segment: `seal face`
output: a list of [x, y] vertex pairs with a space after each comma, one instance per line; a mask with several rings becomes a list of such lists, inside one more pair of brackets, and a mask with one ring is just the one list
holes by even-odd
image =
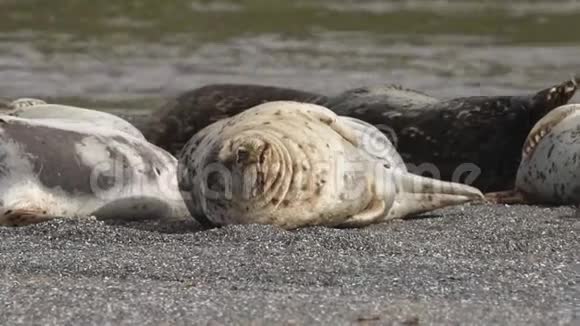
[[487, 198], [492, 201], [502, 203], [529, 203], [555, 205], [580, 203], [580, 104], [570, 104], [559, 107], [548, 114], [537, 123], [528, 136], [522, 150], [522, 158], [518, 171], [514, 190], [487, 194]]
[[136, 219], [157, 218], [182, 219], [190, 216], [178, 190], [176, 176], [177, 160], [167, 152], [143, 140], [114, 129], [91, 126], [87, 123], [40, 119], [27, 119], [3, 115], [0, 122], [0, 225], [25, 225], [62, 217], [83, 217], [94, 216], [105, 219]]
[[89, 123], [93, 126], [108, 128], [112, 128], [126, 133], [134, 137], [145, 139], [143, 135], [137, 128], [127, 121], [115, 115], [106, 112], [72, 106], [56, 104], [49, 104], [42, 100], [31, 98], [21, 98], [13, 101], [9, 104], [10, 111], [5, 114], [17, 117], [37, 120], [42, 119], [50, 120], [53, 119], [64, 121], [78, 122], [79, 121]]
[[188, 91], [169, 101], [164, 106], [154, 113], [141, 129], [148, 140], [176, 155], [191, 137], [203, 128], [223, 118], [230, 117], [256, 105], [271, 101], [288, 100], [312, 103], [318, 103], [324, 101], [325, 97], [321, 95], [294, 89], [270, 86], [247, 84], [213, 84]]
[[566, 104], [574, 94], [577, 88], [577, 80], [573, 79], [529, 95], [513, 96], [480, 96], [464, 97], [444, 100], [435, 98], [419, 92], [392, 85], [361, 88], [350, 90], [328, 100], [324, 105], [340, 115], [351, 116], [375, 125], [385, 133], [395, 145], [411, 171], [422, 175], [427, 172], [436, 178], [449, 181], [462, 182], [459, 178], [466, 171], [473, 176], [465, 181], [484, 191], [493, 191], [509, 189], [513, 187], [520, 158], [519, 154], [525, 139], [534, 124], [547, 113], [559, 106]]
[[273, 224], [287, 229], [315, 225], [347, 227], [362, 226], [482, 198], [481, 191], [471, 187], [422, 177], [408, 173], [390, 141], [376, 128], [356, 119], [341, 117], [324, 107], [318, 105], [288, 101], [274, 101], [253, 107], [232, 117], [220, 120], [203, 129], [191, 138], [179, 155], [178, 177], [180, 189], [192, 215], [205, 225], [249, 224]]

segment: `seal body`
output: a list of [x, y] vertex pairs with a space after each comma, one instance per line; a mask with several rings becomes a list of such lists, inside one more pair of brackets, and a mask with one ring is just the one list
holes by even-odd
[[288, 101], [274, 101], [256, 106], [230, 118], [220, 120], [197, 133], [185, 146], [179, 156], [178, 176], [180, 189], [192, 215], [205, 225], [250, 224], [272, 224], [288, 229], [316, 225], [335, 227], [353, 227], [362, 226], [483, 198], [480, 191], [469, 186], [430, 179], [408, 173], [402, 161], [387, 138], [377, 129], [355, 119], [341, 117], [324, 107], [318, 105]]
[[322, 95], [289, 88], [250, 84], [212, 84], [183, 93], [166, 103], [162, 108], [152, 114], [148, 121], [141, 128], [146, 138], [151, 142], [167, 150], [173, 154], [177, 154], [191, 137], [203, 128], [220, 119], [232, 116], [258, 104], [271, 101], [286, 100], [313, 103], [324, 101], [326, 97]]
[[518, 170], [514, 190], [485, 194], [490, 201], [501, 203], [523, 203], [556, 205], [580, 203], [580, 104], [568, 104], [555, 109], [539, 121], [531, 131], [526, 140], [521, 153], [522, 158]]
[[127, 121], [120, 117], [106, 112], [66, 105], [54, 104], [49, 104], [42, 100], [31, 98], [20, 98], [11, 102], [9, 106], [10, 110], [6, 114], [13, 116], [22, 118], [35, 119], [63, 120], [87, 122], [96, 127], [111, 128], [122, 131], [134, 137], [145, 139], [143, 135], [137, 128]]
[[528, 133], [536, 122], [553, 109], [567, 103], [574, 94], [577, 88], [576, 79], [528, 95], [514, 96], [474, 96], [442, 100], [416, 91], [392, 85], [352, 89], [329, 99], [324, 105], [340, 115], [350, 116], [370, 123], [376, 126], [390, 138], [405, 161], [410, 171], [448, 181], [468, 183], [484, 191], [493, 191], [509, 189], [513, 187], [520, 158], [520, 150]]
[[190, 216], [178, 190], [176, 176], [177, 161], [172, 155], [142, 139], [111, 128], [104, 128], [76, 121], [27, 119], [3, 115], [0, 119], [0, 225], [22, 225], [36, 223], [56, 218], [69, 218], [93, 216], [105, 219], [146, 219], [151, 218], [184, 219]]

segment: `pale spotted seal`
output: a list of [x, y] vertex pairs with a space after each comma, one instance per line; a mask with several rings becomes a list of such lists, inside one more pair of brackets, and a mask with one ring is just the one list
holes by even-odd
[[51, 119], [89, 122], [91, 125], [117, 129], [138, 138], [145, 139], [143, 135], [137, 128], [127, 121], [120, 117], [107, 112], [67, 105], [55, 104], [49, 104], [42, 100], [33, 98], [20, 98], [11, 102], [8, 107], [9, 111], [4, 113], [13, 116], [31, 119], [44, 119], [53, 120]]
[[352, 118], [344, 119], [326, 108], [318, 105], [288, 101], [274, 101], [253, 107], [230, 118], [223, 119], [201, 130], [185, 146], [179, 156], [178, 175], [179, 186], [192, 215], [207, 227], [231, 224], [270, 224], [289, 229], [315, 225], [333, 227], [359, 227], [429, 211], [437, 208], [483, 199], [481, 192], [470, 186], [431, 179], [408, 173], [387, 138], [375, 128]]
[[0, 225], [26, 225], [61, 217], [68, 218], [93, 216], [104, 219], [182, 219], [191, 217], [178, 190], [176, 174], [177, 160], [167, 152], [141, 139], [111, 128], [96, 127], [84, 122], [62, 120], [30, 119], [0, 115]]
[[[512, 96], [472, 96], [442, 100], [416, 91], [393, 85], [352, 89], [329, 99], [324, 105], [338, 114], [354, 117], [375, 125], [389, 136], [412, 172], [424, 175], [423, 170], [430, 176], [443, 180], [469, 183], [483, 191], [509, 190], [513, 185], [520, 157], [520, 150], [528, 133], [536, 122], [551, 110], [568, 102], [577, 90], [577, 79], [573, 79], [528, 95]], [[471, 180], [459, 180], [462, 170], [472, 173]]]
[[529, 134], [521, 152], [521, 162], [518, 169], [514, 190], [489, 193], [485, 196], [490, 202], [515, 204], [520, 203], [553, 205], [580, 204], [580, 104], [569, 104], [557, 108], [538, 121]]
[[167, 150], [173, 154], [177, 154], [188, 140], [198, 131], [219, 119], [232, 116], [258, 104], [279, 100], [289, 100], [302, 102], [317, 103], [325, 100], [324, 96], [317, 94], [289, 88], [251, 84], [212, 84], [188, 91], [167, 102], [163, 107], [153, 113], [143, 126], [139, 127], [149, 141]]

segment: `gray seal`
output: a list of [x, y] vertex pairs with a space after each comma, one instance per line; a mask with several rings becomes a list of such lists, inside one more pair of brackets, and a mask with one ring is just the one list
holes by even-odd
[[32, 98], [20, 98], [11, 102], [8, 107], [8, 111], [5, 114], [18, 117], [32, 119], [63, 120], [87, 122], [94, 126], [117, 129], [138, 138], [145, 139], [144, 135], [134, 126], [130, 123], [122, 118], [113, 114], [101, 111], [73, 106], [57, 104], [48, 104], [43, 100]]
[[177, 160], [167, 152], [141, 139], [111, 128], [96, 127], [88, 123], [67, 120], [29, 119], [3, 115], [0, 118], [0, 225], [23, 225], [37, 223], [56, 218], [76, 218], [93, 216], [104, 219], [166, 219], [179, 220], [191, 217], [178, 189], [176, 176]]
[[139, 127], [149, 141], [167, 150], [173, 154], [177, 154], [183, 146], [195, 133], [214, 122], [234, 115], [259, 104], [271, 101], [288, 100], [312, 103], [324, 102], [326, 97], [322, 95], [290, 88], [250, 84], [210, 84], [184, 93], [169, 101], [151, 115], [149, 119]]
[[[372, 124], [384, 132], [395, 145], [411, 171], [423, 175], [428, 172], [430, 176], [443, 180], [468, 183], [484, 191], [496, 191], [509, 189], [513, 187], [516, 174], [520, 159], [520, 151], [527, 135], [536, 122], [553, 109], [567, 103], [577, 91], [577, 78], [527, 95], [511, 96], [472, 96], [449, 99], [438, 99], [420, 92], [393, 85], [359, 88], [350, 90], [329, 99], [324, 105], [338, 114], [354, 117]], [[469, 176], [463, 181], [459, 179], [463, 171]]]
[[521, 162], [518, 169], [514, 190], [486, 193], [486, 200], [496, 203], [515, 204], [571, 205], [580, 203], [580, 104], [568, 104], [555, 109], [538, 121], [529, 134], [521, 151]]
[[185, 146], [179, 156], [178, 179], [180, 189], [193, 217], [208, 227], [235, 224], [271, 224], [286, 229], [292, 229], [309, 226], [346, 227], [360, 227], [417, 214], [439, 208], [483, 199], [482, 193], [477, 189], [466, 185], [431, 179], [409, 173], [389, 140], [377, 129], [364, 122], [351, 118], [344, 118], [319, 105], [289, 101], [274, 101], [256, 106], [234, 116], [216, 122], [197, 133]]

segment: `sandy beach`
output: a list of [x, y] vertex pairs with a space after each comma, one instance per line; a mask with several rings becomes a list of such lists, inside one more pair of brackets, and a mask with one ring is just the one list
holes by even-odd
[[548, 208], [530, 206], [470, 205], [439, 210], [413, 219], [394, 221], [361, 229], [308, 228], [290, 232], [267, 226], [250, 225], [201, 230], [195, 222], [111, 224], [100, 221], [60, 221], [20, 228], [0, 228], [0, 305], [4, 308], [0, 318], [1, 325], [264, 325], [268, 324], [299, 325], [329, 324], [338, 325], [483, 325], [498, 324], [521, 325], [574, 325], [580, 321], [580, 222], [570, 207]]

